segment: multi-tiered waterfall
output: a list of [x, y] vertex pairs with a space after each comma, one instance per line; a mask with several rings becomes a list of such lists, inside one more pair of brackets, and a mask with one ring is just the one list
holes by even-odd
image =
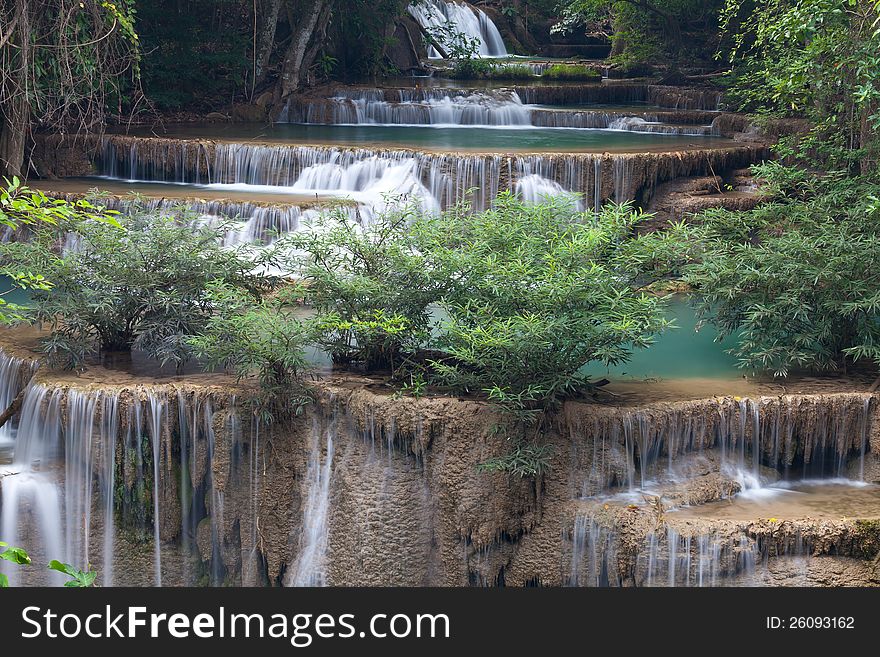
[[[570, 402], [539, 438], [551, 448], [551, 472], [536, 488], [530, 480], [479, 472], [475, 465], [507, 450], [505, 438], [492, 431], [495, 415], [485, 403], [441, 398], [394, 398], [340, 381], [315, 382], [315, 400], [303, 416], [275, 426], [261, 425], [246, 411], [247, 389], [221, 377], [163, 381], [92, 368], [87, 380], [43, 370], [29, 385], [30, 360], [1, 356], [3, 384], [12, 390], [27, 385], [12, 452], [0, 464], [0, 539], [26, 547], [38, 565], [54, 558], [97, 569], [102, 585], [341, 585], [505, 584], [682, 586], [878, 583], [869, 566], [877, 551], [877, 528], [880, 517], [880, 427], [876, 395], [856, 393], [727, 397], [632, 406], [602, 406]], [[60, 583], [45, 570], [2, 564], [13, 584]]]

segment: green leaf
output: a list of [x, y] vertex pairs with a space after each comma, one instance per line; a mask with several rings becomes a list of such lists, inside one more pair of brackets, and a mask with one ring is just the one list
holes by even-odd
[[31, 560], [26, 551], [20, 548], [12, 547], [8, 547], [4, 552], [0, 553], [0, 559], [1, 559], [20, 565], [26, 565], [31, 563]]
[[56, 560], [51, 560], [47, 567], [52, 570], [54, 570], [75, 578], [79, 575], [79, 571], [69, 565]]

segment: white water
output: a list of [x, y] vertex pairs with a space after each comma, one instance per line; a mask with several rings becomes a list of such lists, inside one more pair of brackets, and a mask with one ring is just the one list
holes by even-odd
[[[479, 43], [478, 57], [505, 57], [508, 53], [497, 27], [482, 10], [459, 1], [423, 0], [408, 7], [409, 12], [423, 27], [429, 30], [449, 24], [456, 32], [464, 34], [470, 39], [477, 39]], [[441, 58], [440, 53], [429, 44], [428, 49], [428, 58]]]
[[[655, 109], [589, 109], [579, 110], [557, 109], [524, 103], [520, 95], [528, 93], [528, 88], [480, 90], [467, 89], [415, 88], [386, 89], [355, 87], [336, 89], [330, 98], [303, 98], [288, 106], [278, 121], [282, 123], [352, 126], [365, 125], [389, 127], [426, 126], [441, 128], [466, 128], [474, 126], [510, 129], [523, 128], [590, 129], [640, 132], [671, 135], [710, 136], [714, 134], [711, 123], [718, 114], [710, 111], [687, 117]], [[704, 118], [706, 125], [675, 125], [663, 122], [670, 118], [674, 120], [693, 120]]]
[[369, 94], [359, 98], [336, 96], [330, 98], [331, 112], [327, 115], [324, 104], [307, 105], [305, 123], [330, 123], [338, 125], [356, 125], [367, 124], [387, 126], [421, 126], [428, 125], [439, 127], [495, 126], [499, 127], [532, 126], [530, 107], [523, 104], [515, 92], [501, 90], [493, 93], [472, 91], [452, 92], [443, 95], [433, 94], [423, 99], [394, 102], [372, 98]]
[[330, 499], [330, 487], [334, 449], [334, 438], [336, 431], [336, 419], [331, 420], [324, 427], [317, 418], [313, 422], [311, 445], [303, 494], [303, 513], [297, 560], [287, 581], [287, 586], [325, 586], [327, 582], [327, 563]]
[[[107, 139], [101, 164], [104, 175], [134, 181], [149, 180], [192, 184], [233, 192], [264, 192], [331, 196], [352, 200], [368, 213], [384, 210], [390, 203], [412, 202], [431, 213], [468, 199], [476, 212], [488, 208], [504, 186], [515, 191], [517, 181], [534, 174], [546, 180], [544, 189], [550, 189], [552, 181], [565, 191], [582, 190], [590, 196], [597, 169], [624, 156], [582, 153], [561, 155], [412, 152], [408, 150], [267, 145], [232, 143], [217, 144], [210, 166], [190, 167], [193, 160], [186, 141], [176, 145], [176, 150], [157, 154], [152, 151], [141, 152], [135, 143], [123, 153], [117, 152], [113, 139]], [[629, 190], [614, 189], [615, 197], [629, 197]], [[629, 184], [630, 180], [624, 177], [614, 180]], [[595, 199], [589, 198], [589, 207], [595, 206]]]
[[[854, 394], [838, 397], [834, 411], [821, 402], [785, 400], [773, 398], [728, 400], [719, 400], [718, 411], [714, 416], [692, 415], [686, 411], [669, 411], [667, 415], [643, 411], [625, 412], [597, 433], [590, 449], [594, 452], [592, 470], [583, 482], [582, 496], [589, 496], [615, 485], [633, 491], [646, 489], [651, 482], [659, 479], [677, 481], [689, 475], [678, 472], [678, 459], [689, 452], [698, 457], [705, 449], [718, 454], [723, 472], [739, 481], [744, 490], [758, 490], [770, 483], [762, 479], [761, 466], [778, 469], [786, 479], [839, 478], [863, 478], [870, 423], [870, 397]], [[618, 472], [615, 463], [626, 464], [625, 472]]]
[[579, 196], [568, 191], [554, 181], [542, 177], [536, 174], [529, 174], [522, 177], [516, 182], [514, 190], [517, 196], [527, 203], [534, 204], [549, 202], [555, 199], [561, 199], [575, 211], [579, 212], [583, 211], [583, 201]]

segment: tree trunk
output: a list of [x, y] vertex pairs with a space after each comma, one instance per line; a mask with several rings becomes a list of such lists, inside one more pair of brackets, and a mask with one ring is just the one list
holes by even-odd
[[254, 86], [259, 86], [265, 79], [274, 46], [276, 30], [281, 6], [281, 0], [264, 0], [260, 3], [259, 26], [257, 36]]
[[329, 5], [330, 0], [306, 0], [305, 5], [299, 12], [295, 12], [295, 5], [301, 4], [299, 0], [287, 0], [288, 19], [291, 25], [292, 37], [284, 57], [280, 78], [275, 93], [274, 100], [275, 112], [279, 111], [294, 92], [299, 89], [302, 82], [303, 64], [309, 44], [316, 29], [323, 10]]
[[[5, 42], [0, 48], [5, 62], [13, 62], [10, 73], [22, 79], [8, 88], [6, 100], [0, 103], [0, 173], [8, 177], [15, 176], [23, 176], [24, 171], [25, 143], [28, 130], [30, 117], [28, 88], [20, 82], [26, 80], [31, 62], [30, 31], [30, 17], [27, 4], [19, 0], [16, 4], [16, 13], [10, 24], [8, 34], [2, 35]], [[8, 52], [2, 52], [5, 47]]]
[[321, 12], [312, 36], [311, 44], [303, 58], [300, 71], [304, 71], [308, 80], [308, 72], [317, 58], [318, 54], [324, 45], [326, 36], [326, 32], [331, 18], [331, 8], [328, 3]]
[[13, 417], [19, 413], [25, 396], [27, 391], [30, 387], [30, 380], [19, 392], [2, 414], [0, 414], [0, 429]]

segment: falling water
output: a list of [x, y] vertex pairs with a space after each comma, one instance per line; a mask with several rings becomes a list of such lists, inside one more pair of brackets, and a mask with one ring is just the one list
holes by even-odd
[[[2, 488], [2, 505], [0, 509], [0, 535], [6, 543], [25, 548], [37, 563], [54, 559], [67, 560], [70, 542], [65, 542], [64, 522], [62, 514], [61, 491], [56, 479], [59, 459], [61, 455], [61, 428], [62, 394], [57, 390], [50, 393], [44, 386], [32, 386], [27, 390], [20, 413], [20, 420], [12, 463], [7, 473], [0, 481]], [[0, 562], [0, 567], [14, 586], [21, 580], [19, 570], [6, 562]], [[54, 574], [49, 577], [49, 583], [60, 585], [64, 578]], [[39, 540], [31, 546], [35, 533]]]
[[687, 453], [715, 449], [720, 455], [722, 467], [748, 489], [762, 486], [761, 466], [787, 471], [796, 463], [800, 468], [797, 476], [806, 478], [846, 476], [849, 463], [854, 463], [854, 473], [864, 474], [864, 462], [870, 430], [871, 397], [859, 394], [840, 394], [821, 398], [797, 397], [717, 400], [713, 414], [695, 406], [706, 402], [683, 403], [657, 410], [645, 409], [632, 410], [624, 409], [595, 420], [590, 428], [581, 427], [579, 431], [589, 432], [595, 442], [592, 447], [597, 453], [583, 483], [584, 495], [591, 495], [615, 484], [635, 489], [658, 477], [677, 479], [675, 459]]
[[[38, 367], [37, 361], [23, 359], [8, 355], [0, 349], [0, 407], [1, 411], [7, 409], [24, 386], [28, 383]], [[4, 452], [11, 449], [14, 443], [16, 428], [16, 424], [11, 420], [0, 428], [0, 458]]]
[[336, 425], [335, 418], [322, 427], [317, 417], [313, 422], [311, 437], [311, 446], [305, 482], [306, 488], [304, 496], [302, 525], [297, 559], [288, 582], [288, 586], [324, 586], [327, 582], [327, 558], [329, 523], [330, 486]]
[[[458, 33], [464, 34], [469, 40], [474, 39], [479, 42], [479, 49], [477, 54], [481, 57], [502, 57], [508, 54], [502, 38], [496, 26], [482, 10], [459, 1], [425, 0], [422, 2], [410, 5], [408, 9], [410, 13], [422, 26], [428, 30], [449, 25]], [[430, 58], [440, 58], [440, 53], [430, 45], [427, 52]]]
[[[414, 100], [385, 101], [383, 94], [378, 98], [367, 89], [361, 94], [348, 94], [299, 103], [295, 112], [289, 111], [285, 121], [314, 124], [355, 125], [363, 124], [408, 126], [429, 125], [448, 127], [465, 126], [531, 126], [531, 109], [522, 103], [516, 92], [501, 89], [492, 91], [448, 91], [436, 90], [432, 93], [406, 94], [418, 98]], [[402, 89], [400, 96], [405, 97]]]
[[161, 547], [159, 525], [162, 512], [159, 494], [160, 468], [160, 451], [163, 434], [162, 428], [165, 411], [165, 400], [159, 397], [154, 392], [148, 392], [146, 402], [148, 409], [147, 419], [152, 450], [153, 472], [153, 538], [155, 582], [156, 586], [162, 587], [162, 574]]

